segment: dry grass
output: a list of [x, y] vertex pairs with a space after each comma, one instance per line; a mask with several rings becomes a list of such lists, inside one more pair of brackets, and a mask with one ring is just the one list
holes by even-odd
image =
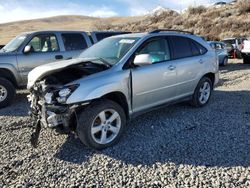
[[57, 30], [55, 29], [62, 30], [79, 30], [86, 31], [106, 29], [110, 29], [111, 26], [134, 22], [144, 19], [145, 18], [140, 16], [136, 17], [122, 17], [102, 18], [104, 19], [84, 16], [59, 16], [55, 17], [41, 19], [31, 20], [16, 22], [8, 23], [4, 24], [0, 24], [0, 44], [5, 44], [17, 35], [23, 32], [38, 30], [45, 30], [52, 29]]
[[250, 14], [249, 10], [250, 4], [250, 0], [243, 0], [233, 5], [227, 5], [219, 7], [213, 7], [206, 8], [202, 6], [194, 7], [189, 7], [188, 10], [181, 14], [175, 13], [164, 12], [156, 18], [155, 15], [148, 17], [141, 21], [127, 25], [123, 25], [118, 28], [120, 29], [125, 29], [134, 31], [149, 30], [157, 28], [180, 29], [191, 31], [199, 35], [204, 36], [208, 40], [220, 40], [226, 37], [234, 37], [244, 35], [250, 37]]
[[206, 12], [207, 9], [203, 6], [200, 6], [196, 7], [189, 7], [188, 9], [188, 13], [191, 15], [201, 14], [205, 12]]
[[123, 30], [139, 32], [143, 32], [159, 28], [178, 29], [191, 31], [196, 34], [204, 36], [209, 40], [218, 40], [226, 37], [230, 37], [242, 35], [250, 36], [250, 0], [242, 0], [234, 5], [228, 5], [220, 7], [214, 7], [206, 8], [202, 6], [196, 7], [189, 7], [188, 10], [180, 14], [174, 11], [169, 10], [163, 12], [145, 16], [129, 17], [97, 18], [82, 16], [61, 16], [49, 18], [25, 21], [4, 24], [0, 24], [0, 44], [5, 44], [15, 36], [22, 32], [34, 30], [58, 29], [75, 30], [82, 30], [86, 31], [93, 30]]
[[243, 0], [241, 1], [240, 1], [238, 5], [238, 9], [240, 14], [250, 13], [250, 0]]

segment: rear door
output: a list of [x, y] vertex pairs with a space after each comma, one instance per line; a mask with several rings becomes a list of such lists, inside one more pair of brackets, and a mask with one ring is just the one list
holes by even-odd
[[207, 49], [203, 47], [195, 41], [189, 38], [181, 36], [171, 36], [171, 48], [173, 52], [173, 61], [176, 65], [177, 75], [177, 98], [180, 98], [188, 96], [192, 94], [193, 94], [195, 88], [197, 84], [199, 78], [203, 71], [204, 65], [207, 60], [202, 54], [206, 53]]
[[52, 62], [57, 61], [62, 59], [62, 54], [60, 53], [60, 49], [58, 44], [58, 40], [55, 34], [51, 33], [52, 34], [47, 33], [49, 34], [39, 34], [32, 37], [30, 41], [26, 44], [26, 46], [30, 46], [31, 49], [29, 53], [23, 53], [24, 48], [21, 53], [17, 54], [17, 59], [19, 70], [19, 72], [25, 84], [27, 81], [27, 76], [29, 72], [37, 66]]
[[176, 95], [176, 73], [175, 64], [171, 60], [169, 45], [168, 41], [163, 37], [151, 39], [143, 44], [141, 48], [137, 51], [135, 55], [144, 54], [150, 54], [154, 60], [153, 64], [147, 65], [143, 65], [132, 68], [132, 85], [133, 99], [132, 104], [134, 112], [143, 111], [141, 110], [147, 109], [154, 106], [162, 104], [173, 99]]
[[62, 33], [61, 35], [63, 46], [62, 45], [63, 57], [65, 59], [70, 59], [78, 57], [86, 48], [90, 47], [90, 40], [89, 42], [87, 37], [81, 33]]

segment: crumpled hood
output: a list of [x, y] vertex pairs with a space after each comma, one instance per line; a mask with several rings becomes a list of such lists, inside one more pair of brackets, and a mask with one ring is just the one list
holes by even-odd
[[33, 69], [28, 75], [28, 81], [27, 88], [29, 89], [34, 85], [36, 81], [52, 73], [57, 72], [69, 66], [83, 62], [88, 61], [88, 59], [77, 58], [77, 59], [66, 60], [62, 61], [56, 62], [51, 63], [39, 66]]

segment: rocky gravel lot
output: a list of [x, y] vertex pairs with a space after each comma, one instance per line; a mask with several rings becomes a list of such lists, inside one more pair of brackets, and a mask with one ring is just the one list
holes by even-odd
[[0, 187], [231, 187], [250, 187], [250, 65], [244, 65], [238, 60], [221, 69], [221, 81], [215, 90], [210, 102], [206, 107], [198, 109], [191, 107], [187, 103], [180, 104], [145, 114], [134, 120], [129, 122], [126, 133], [118, 144], [111, 148], [99, 152], [88, 149], [73, 135], [58, 135], [50, 130], [42, 130], [39, 147], [35, 149], [31, 147], [29, 141], [32, 130], [30, 127], [31, 123], [27, 114], [28, 103], [26, 99], [27, 91], [19, 91], [15, 102], [12, 106], [0, 110]]

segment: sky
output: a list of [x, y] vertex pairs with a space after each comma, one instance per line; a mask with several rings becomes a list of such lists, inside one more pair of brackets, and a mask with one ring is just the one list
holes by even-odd
[[190, 6], [211, 4], [220, 0], [0, 0], [0, 23], [4, 23], [16, 21], [48, 17], [62, 15], [81, 15], [97, 17], [129, 16], [134, 16], [146, 14], [153, 10], [155, 8], [159, 6], [175, 10], [180, 11]]

